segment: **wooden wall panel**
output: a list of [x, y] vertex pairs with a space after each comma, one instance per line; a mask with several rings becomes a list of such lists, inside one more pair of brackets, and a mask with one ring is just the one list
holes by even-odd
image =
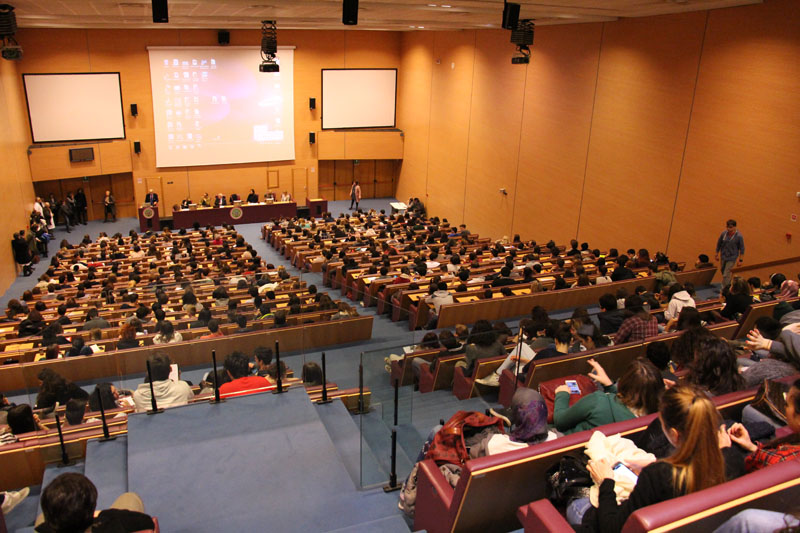
[[379, 160], [374, 163], [376, 163], [375, 176], [376, 180], [375, 187], [375, 198], [381, 198], [392, 197], [394, 194], [394, 189], [397, 178], [397, 172], [399, 165], [399, 161], [393, 160]]
[[[470, 227], [480, 227], [482, 232], [499, 237], [509, 234], [511, 229], [517, 178], [517, 172], [526, 68], [520, 65], [512, 65], [509, 60], [497, 61], [498, 56], [511, 55], [515, 47], [508, 42], [508, 31], [497, 30], [477, 32], [476, 37], [472, 96], [471, 100], [464, 218], [448, 220], [454, 225], [463, 221]], [[506, 189], [506, 194], [501, 193], [500, 188]]]
[[26, 151], [29, 140], [29, 132], [25, 105], [20, 106], [18, 102], [25, 100], [22, 92], [17, 62], [2, 60], [0, 66], [0, 141], [0, 197], [13, 200], [4, 203], [3, 215], [0, 219], [0, 230], [4, 240], [2, 258], [0, 262], [0, 292], [4, 292], [16, 278], [16, 268], [11, 248], [11, 234], [25, 228], [34, 202], [34, 191], [31, 180]]
[[400, 32], [376, 32], [354, 31], [344, 31], [344, 68], [397, 68], [400, 51]]
[[190, 190], [193, 197], [200, 198], [206, 191], [212, 196], [222, 192], [226, 197], [235, 192], [245, 198], [250, 188], [255, 188], [261, 196], [266, 192], [267, 178], [266, 174], [267, 170], [263, 165], [216, 165], [218, 166], [194, 167], [188, 168], [189, 184]]
[[756, 6], [711, 12], [686, 150], [686, 157], [678, 194], [669, 248], [670, 254], [676, 257], [694, 258], [699, 253], [713, 254], [715, 243], [728, 218], [735, 218], [746, 240], [748, 264], [799, 255], [800, 224], [791, 220], [791, 214], [800, 215], [800, 201], [795, 195], [800, 189], [798, 156], [800, 150], [800, 3], [788, 1], [775, 1]]
[[582, 24], [536, 28], [536, 41], [531, 63], [527, 70], [518, 179], [515, 198], [513, 233], [519, 233], [525, 239], [533, 238], [543, 243], [552, 238], [562, 243], [576, 237], [577, 233], [597, 73], [602, 24]]
[[319, 161], [319, 167], [318, 184], [319, 182], [318, 196], [330, 200], [334, 200], [334, 171], [335, 161]]
[[602, 46], [578, 238], [600, 248], [612, 246], [665, 250], [681, 166], [707, 13], [695, 12], [683, 15], [624, 20], [605, 25]]
[[345, 132], [341, 131], [326, 130], [318, 132], [317, 141], [317, 152], [320, 160], [326, 160], [345, 159]]
[[132, 172], [132, 161], [131, 159], [132, 147], [130, 143], [124, 140], [114, 142], [98, 144], [100, 165], [102, 173], [107, 174], [127, 172]]
[[345, 159], [402, 159], [403, 155], [403, 133], [396, 131], [349, 131], [345, 133]]
[[359, 160], [358, 164], [354, 164], [354, 179], [360, 182], [359, 183], [362, 191], [362, 198], [374, 198], [375, 196], [376, 168], [374, 160]]
[[398, 74], [398, 126], [404, 133], [404, 156], [397, 186], [397, 197], [403, 201], [412, 196], [424, 197], [426, 188], [428, 161], [432, 71], [434, 67], [433, 48], [435, 34], [431, 32], [405, 32], [402, 37], [401, 65]]
[[354, 162], [345, 160], [343, 161], [334, 161], [334, 200], [342, 200], [349, 199], [349, 193], [352, 182], [354, 178]]
[[434, 62], [431, 89], [429, 153], [427, 163], [427, 186], [425, 203], [430, 213], [452, 220], [461, 220], [464, 216], [464, 200], [468, 153], [468, 137], [470, 126], [469, 112], [472, 95], [476, 35], [474, 31], [458, 32], [436, 32], [434, 43]]
[[35, 147], [31, 149], [29, 158], [31, 175], [34, 181], [47, 180], [56, 180], [71, 177], [86, 176], [103, 174], [101, 164], [99, 148], [98, 143], [77, 145], [74, 147], [87, 148], [91, 147], [95, 153], [93, 161], [71, 162], [69, 158], [69, 146], [59, 146]]

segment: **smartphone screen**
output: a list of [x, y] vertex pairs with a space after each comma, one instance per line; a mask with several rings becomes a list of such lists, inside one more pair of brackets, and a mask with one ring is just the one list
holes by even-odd
[[615, 474], [619, 474], [621, 478], [627, 479], [635, 484], [638, 480], [638, 476], [626, 466], [620, 462], [613, 467]]
[[577, 381], [573, 380], [566, 380], [565, 383], [569, 389], [570, 390], [570, 394], [581, 394], [581, 391], [577, 383]]

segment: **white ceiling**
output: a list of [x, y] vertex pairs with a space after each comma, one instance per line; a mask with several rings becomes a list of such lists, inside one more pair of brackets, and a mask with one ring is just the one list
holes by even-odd
[[[169, 24], [152, 24], [151, 0], [12, 0], [19, 27], [76, 28], [161, 28], [258, 29], [262, 19], [275, 19], [279, 29], [298, 29], [427, 30], [451, 30], [501, 27], [503, 0], [414, 0], [403, 2], [388, 0], [360, 0], [358, 26], [344, 26], [341, 22], [342, 0], [169, 0]], [[540, 25], [610, 21], [626, 17], [637, 17], [721, 8], [758, 3], [762, 0], [516, 0], [521, 6], [520, 19], [533, 19]]]

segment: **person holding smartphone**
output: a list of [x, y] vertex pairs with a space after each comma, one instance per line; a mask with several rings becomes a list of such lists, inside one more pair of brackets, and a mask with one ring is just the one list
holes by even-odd
[[572, 390], [567, 382], [555, 389], [554, 414], [553, 418], [556, 429], [566, 434], [574, 433], [602, 425], [631, 419], [640, 416], [656, 412], [659, 399], [664, 389], [663, 380], [657, 368], [645, 359], [641, 358], [632, 362], [628, 369], [620, 378], [616, 384], [609, 378], [602, 366], [593, 359], [588, 360], [593, 369], [588, 375], [602, 386], [602, 390], [587, 395], [570, 407], [569, 402], [570, 394], [580, 394], [576, 383], [572, 383]]
[[580, 523], [573, 523], [577, 531], [590, 532], [596, 531], [611, 532], [621, 531], [628, 517], [637, 509], [714, 486], [725, 481], [725, 464], [721, 448], [730, 445], [721, 416], [711, 400], [701, 389], [691, 385], [679, 385], [665, 391], [660, 403], [659, 416], [665, 435], [675, 448], [675, 452], [668, 457], [650, 464], [641, 470], [635, 487], [626, 501], [618, 504], [616, 499], [613, 465], [607, 460], [588, 461], [588, 469], [594, 481], [599, 484], [598, 508], [589, 507], [581, 517], [573, 514], [572, 518], [581, 518]]

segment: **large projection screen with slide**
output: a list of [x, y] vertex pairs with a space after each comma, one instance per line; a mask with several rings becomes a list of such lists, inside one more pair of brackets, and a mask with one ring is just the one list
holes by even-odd
[[122, 107], [122, 100], [119, 72], [105, 73], [22, 74], [24, 83], [33, 142], [63, 142], [120, 139], [125, 139], [125, 130]]
[[397, 73], [397, 69], [322, 69], [322, 129], [383, 128], [395, 128]]
[[157, 167], [191, 166], [293, 160], [295, 156], [293, 93], [293, 49], [279, 47], [277, 57], [280, 67], [280, 73], [261, 73], [258, 68], [261, 62], [260, 47], [148, 47], [152, 88]]

